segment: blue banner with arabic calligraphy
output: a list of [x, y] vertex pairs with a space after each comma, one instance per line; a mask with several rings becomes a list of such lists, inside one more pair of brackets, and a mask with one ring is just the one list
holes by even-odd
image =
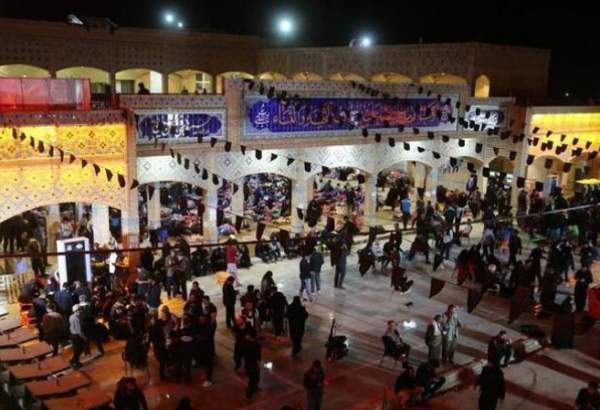
[[196, 138], [199, 136], [217, 138], [224, 138], [223, 128], [225, 111], [182, 111], [166, 112], [137, 110], [135, 115], [137, 131], [138, 142], [151, 142], [156, 139], [173, 139]]
[[456, 96], [451, 96], [451, 102], [441, 101], [436, 98], [418, 97], [411, 97], [385, 100], [380, 98], [336, 98], [324, 97], [302, 98], [292, 101], [285, 101], [253, 94], [245, 95], [244, 102], [245, 106], [244, 135], [264, 137], [274, 133], [277, 137], [287, 134], [346, 134], [352, 129], [359, 130], [366, 127], [371, 130], [396, 130], [398, 125], [403, 124], [407, 130], [416, 127], [425, 131], [456, 131], [456, 123], [450, 122], [450, 116], [454, 116], [453, 105], [456, 101]]

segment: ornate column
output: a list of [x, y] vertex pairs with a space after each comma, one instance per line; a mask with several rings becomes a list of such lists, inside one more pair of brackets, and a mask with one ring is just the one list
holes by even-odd
[[376, 175], [371, 174], [366, 177], [365, 182], [362, 186], [363, 193], [364, 197], [364, 225], [371, 227], [376, 225], [377, 192], [377, 186], [376, 188], [377, 179]]
[[237, 192], [232, 194], [231, 210], [234, 215], [244, 215], [244, 197], [243, 182], [243, 178], [233, 182], [237, 184], [239, 188]]
[[149, 188], [151, 184], [147, 184], [147, 209], [148, 229], [152, 230], [160, 228], [161, 224], [160, 209], [161, 211], [160, 196], [160, 183], [156, 183], [151, 185], [154, 187], [154, 193], [151, 199], [149, 193], [148, 187]]
[[204, 239], [209, 243], [218, 243], [217, 216], [218, 195], [217, 187], [211, 183], [206, 191], [205, 207], [205, 211], [203, 215], [203, 227]]
[[[105, 205], [93, 203], [92, 208], [91, 223], [94, 236], [94, 242], [98, 243], [101, 245], [107, 244], [110, 241], [111, 235], [109, 227], [109, 207]], [[93, 248], [93, 244], [90, 244], [90, 248]]]
[[51, 204], [48, 208], [47, 224], [48, 246], [48, 252], [56, 252], [56, 243], [58, 227], [60, 223], [60, 213], [59, 204]]

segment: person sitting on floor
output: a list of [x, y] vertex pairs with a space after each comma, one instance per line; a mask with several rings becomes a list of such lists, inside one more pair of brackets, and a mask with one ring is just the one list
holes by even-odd
[[404, 372], [397, 378], [395, 385], [395, 393], [397, 396], [398, 404], [398, 408], [405, 408], [410, 404], [416, 404], [421, 400], [421, 396], [423, 392], [423, 389], [417, 382], [415, 370], [413, 366], [408, 366]]
[[397, 358], [402, 356], [406, 357], [404, 359], [405, 364], [408, 360], [408, 356], [410, 352], [410, 346], [403, 341], [397, 329], [395, 321], [391, 320], [387, 322], [387, 327], [383, 337], [388, 338], [394, 343], [395, 348], [394, 357]]
[[488, 345], [488, 361], [496, 363], [496, 365], [503, 367], [508, 367], [508, 366], [513, 354], [513, 349], [512, 344], [510, 340], [507, 335], [506, 331], [501, 330], [498, 335], [493, 337], [490, 341]]
[[418, 367], [416, 374], [416, 378], [417, 384], [423, 388], [423, 399], [426, 399], [430, 397], [439, 389], [440, 389], [445, 382], [445, 378], [437, 375], [435, 368], [439, 363], [435, 360], [431, 360], [423, 363]]

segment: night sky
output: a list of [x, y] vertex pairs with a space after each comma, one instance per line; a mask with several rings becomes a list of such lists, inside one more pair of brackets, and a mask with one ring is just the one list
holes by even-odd
[[[418, 42], [421, 37], [424, 42], [453, 42], [476, 41], [504, 44], [550, 48], [552, 52], [549, 93], [562, 103], [585, 103], [589, 97], [600, 98], [600, 82], [597, 77], [600, 70], [600, 31], [597, 27], [597, 13], [591, 2], [578, 1], [564, 2], [545, 2], [534, 7], [529, 1], [445, 2], [368, 0], [359, 2], [336, 0], [290, 0], [286, 1], [258, 0], [233, 1], [229, 0], [203, 0], [171, 1], [167, 0], [101, 1], [93, 0], [63, 1], [52, 0], [42, 2], [0, 1], [0, 16], [44, 20], [64, 21], [67, 14], [109, 17], [120, 26], [159, 28], [165, 27], [162, 17], [166, 11], [172, 11], [183, 21], [188, 29], [203, 31], [258, 35], [271, 42], [276, 41], [275, 22], [278, 16], [287, 14], [295, 20], [297, 26], [295, 35], [284, 42], [287, 46], [341, 46], [364, 33], [369, 33], [377, 44], [405, 44]], [[563, 97], [566, 92], [570, 94], [569, 98]]]

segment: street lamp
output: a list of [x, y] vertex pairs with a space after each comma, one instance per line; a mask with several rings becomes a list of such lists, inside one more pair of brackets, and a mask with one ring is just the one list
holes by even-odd
[[165, 21], [169, 24], [173, 23], [175, 19], [175, 16], [171, 13], [166, 13], [164, 16]]
[[294, 29], [294, 25], [291, 19], [286, 17], [284, 17], [279, 20], [278, 25], [278, 29], [281, 34], [286, 35], [286, 36], [291, 34], [292, 33]]
[[361, 47], [370, 47], [372, 44], [372, 39], [368, 36], [364, 36], [360, 38], [360, 43], [359, 43]]

